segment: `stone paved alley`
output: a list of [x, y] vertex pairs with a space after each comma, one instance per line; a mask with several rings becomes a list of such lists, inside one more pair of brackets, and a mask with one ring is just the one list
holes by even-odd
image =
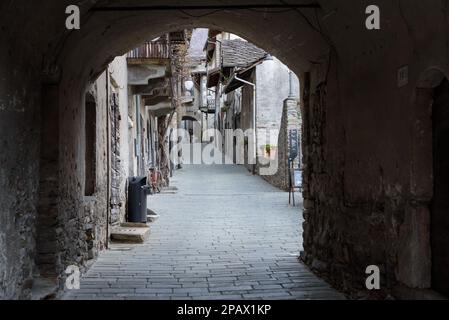
[[162, 194], [149, 197], [149, 207], [161, 216], [152, 226], [150, 240], [144, 245], [113, 246], [109, 251], [104, 252], [82, 280], [81, 289], [66, 294], [65, 299], [264, 299], [340, 299], [344, 297], [314, 275], [298, 261], [301, 239], [299, 227], [303, 223], [300, 209], [288, 207], [288, 194], [277, 190], [259, 177], [253, 176], [242, 167], [234, 166], [190, 166], [178, 171], [171, 184], [180, 190], [175, 194]]

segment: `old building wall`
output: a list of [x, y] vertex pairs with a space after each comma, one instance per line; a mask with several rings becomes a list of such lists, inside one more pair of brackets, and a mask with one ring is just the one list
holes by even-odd
[[[37, 53], [42, 51], [44, 46], [41, 42], [36, 40], [41, 32], [47, 32], [51, 30], [48, 25], [30, 28], [37, 20], [32, 18], [26, 21], [21, 21], [15, 17], [17, 10], [11, 9], [7, 10], [8, 3], [2, 2], [0, 6], [0, 12], [8, 12], [10, 18], [2, 19], [0, 23], [0, 145], [1, 151], [0, 156], [0, 299], [9, 299], [28, 298], [31, 293], [33, 275], [35, 267], [34, 259], [36, 250], [36, 231], [35, 224], [37, 216], [39, 181], [39, 162], [41, 131], [40, 127], [41, 117], [41, 94], [42, 86], [41, 69], [42, 57]], [[37, 8], [35, 4], [23, 10], [23, 14], [28, 14]], [[22, 34], [24, 29], [30, 30], [27, 34]]]
[[[84, 272], [89, 265], [107, 245], [108, 189], [108, 141], [107, 121], [108, 117], [107, 80], [106, 72], [103, 72], [98, 79], [80, 92], [88, 92], [95, 98], [96, 116], [95, 166], [96, 178], [94, 192], [86, 196], [85, 190], [86, 168], [85, 156], [86, 148], [86, 108], [81, 108], [73, 113], [60, 113], [59, 118], [66, 125], [61, 127], [60, 142], [64, 147], [60, 148], [59, 159], [65, 160], [59, 163], [59, 179], [70, 178], [77, 183], [71, 188], [59, 188], [58, 219], [57, 233], [59, 249], [57, 253], [57, 272], [61, 276], [59, 288], [63, 288], [65, 269], [69, 266], [77, 266]], [[76, 144], [76, 152], [71, 152], [64, 145], [64, 141], [69, 141], [75, 137]], [[66, 201], [71, 198], [76, 198], [77, 202], [71, 202], [72, 210], [65, 210]], [[84, 93], [81, 98], [82, 106], [86, 103]], [[76, 175], [72, 176], [75, 170]]]
[[130, 122], [130, 127], [128, 131], [129, 147], [130, 152], [129, 157], [130, 169], [129, 176], [138, 176], [138, 166], [136, 154], [136, 140], [137, 134], [136, 136], [137, 129], [136, 114], [136, 106], [138, 97], [135, 95], [129, 94], [128, 105], [128, 115]]
[[6, 35], [7, 29], [3, 28], [0, 31], [2, 41], [10, 41], [8, 46], [0, 46], [0, 147], [2, 151], [0, 157], [0, 289], [0, 299], [8, 299], [26, 297], [29, 293], [32, 283], [32, 276], [34, 265], [35, 239], [34, 240], [38, 198], [40, 134], [40, 129], [38, 125], [40, 121], [40, 102], [39, 69], [32, 65], [37, 63], [37, 59], [29, 59], [30, 52], [23, 51], [18, 54], [16, 50], [21, 46], [20, 40], [13, 41], [14, 35]]
[[[141, 113], [146, 109], [142, 105], [143, 101], [141, 95], [130, 95], [130, 102], [128, 110], [128, 114], [132, 123], [132, 127], [129, 131], [130, 147], [130, 162], [132, 162], [132, 169], [131, 176], [136, 176], [140, 175], [140, 161], [137, 156], [138, 152], [137, 148], [142, 148], [141, 142], [141, 136], [138, 136], [137, 131], [140, 126], [140, 120], [141, 119], [137, 120], [145, 114]], [[139, 112], [136, 111], [139, 110]]]
[[143, 172], [141, 172], [141, 175], [146, 176], [149, 165], [148, 142], [148, 134], [149, 126], [150, 114], [148, 110], [148, 106], [145, 106], [144, 101], [143, 99], [142, 101], [140, 111], [141, 121], [142, 119], [141, 126], [141, 141], [142, 147], [141, 145], [141, 150], [143, 165]]
[[[262, 153], [263, 146], [267, 144], [271, 144], [275, 147], [281, 147], [277, 145], [279, 140], [278, 138], [282, 116], [283, 116], [284, 102], [290, 95], [290, 76], [288, 67], [276, 58], [274, 56], [272, 60], [268, 60], [264, 62], [256, 67], [256, 77], [255, 82], [257, 86], [256, 111], [257, 134], [258, 146], [258, 152]], [[299, 99], [299, 80], [297, 76], [293, 74], [292, 81], [292, 96]]]
[[[338, 287], [352, 291], [362, 291], [369, 295], [364, 285], [365, 270], [368, 265], [379, 265], [382, 275], [382, 289], [404, 286], [411, 288], [429, 288], [429, 238], [427, 217], [429, 209], [428, 198], [423, 202], [410, 183], [420, 174], [411, 160], [416, 146], [413, 135], [417, 135], [416, 121], [420, 121], [415, 112], [422, 113], [415, 104], [417, 87], [423, 74], [431, 64], [439, 65], [444, 70], [446, 63], [441, 50], [435, 56], [423, 48], [424, 33], [398, 37], [407, 27], [401, 23], [394, 30], [389, 28], [382, 41], [371, 38], [357, 50], [341, 50], [339, 63], [332, 63], [330, 72], [318, 67], [310, 76], [310, 82], [304, 90], [303, 109], [305, 128], [304, 157], [306, 186], [305, 190], [304, 259], [315, 270], [333, 281]], [[399, 82], [399, 70], [408, 67], [408, 80], [405, 85]], [[406, 14], [416, 17], [419, 5], [414, 4], [415, 8], [408, 7]], [[435, 50], [443, 49], [438, 36], [433, 43]], [[432, 14], [428, 11], [419, 18], [429, 22]], [[413, 59], [414, 52], [423, 55], [425, 61]], [[381, 71], [376, 70], [378, 58], [382, 60]], [[432, 157], [428, 149], [424, 158], [428, 159]], [[393, 59], [387, 58], [391, 52], [396, 52]]]
[[115, 130], [114, 135], [118, 149], [116, 153], [117, 159], [116, 171], [111, 172], [113, 181], [117, 181], [111, 186], [116, 189], [116, 199], [112, 200], [116, 202], [111, 217], [111, 222], [115, 224], [120, 223], [125, 221], [126, 213], [127, 184], [129, 164], [130, 156], [129, 142], [128, 103], [128, 68], [126, 55], [115, 58], [108, 67], [110, 79], [110, 88], [111, 92], [116, 94], [118, 98], [116, 102], [117, 106], [116, 114], [116, 118], [117, 127], [111, 130]]
[[[253, 130], [254, 126], [254, 122], [253, 109], [254, 109], [253, 102], [255, 100], [253, 87], [249, 85], [242, 86], [241, 119], [241, 127], [244, 133], [248, 130]], [[254, 146], [253, 137], [251, 134], [250, 136], [246, 135], [244, 139], [244, 154], [245, 166], [248, 170], [252, 171], [254, 169], [254, 165], [250, 164], [249, 161], [250, 157], [253, 158], [253, 156], [249, 154]], [[256, 77], [255, 72], [254, 70], [248, 82], [255, 83]], [[253, 145], [249, 146], [251, 142]]]
[[[257, 149], [259, 156], [259, 167], [271, 166], [266, 172], [258, 170], [266, 180], [272, 184], [285, 190], [288, 188], [287, 152], [288, 148], [288, 130], [293, 128], [294, 116], [291, 111], [285, 108], [288, 98], [299, 101], [300, 93], [299, 95], [300, 85], [298, 77], [294, 74], [290, 75], [290, 71], [287, 66], [274, 57], [272, 59], [264, 62], [256, 67], [257, 103], [257, 108], [256, 112], [257, 120]], [[269, 144], [270, 154], [266, 152], [267, 146]], [[299, 130], [300, 126], [295, 127]]]
[[[291, 178], [294, 170], [300, 168], [302, 163], [301, 150], [299, 150], [297, 157], [290, 163], [289, 157], [291, 148], [290, 133], [291, 130], [297, 130], [298, 133], [299, 143], [298, 147], [300, 147], [301, 142], [302, 122], [298, 99], [293, 97], [283, 100], [282, 117], [279, 126], [280, 131], [279, 131], [277, 147], [274, 155], [270, 155], [273, 159], [265, 160], [268, 164], [264, 167], [271, 166], [262, 177], [271, 184], [283, 190], [289, 190], [290, 184], [290, 176]], [[293, 170], [289, 170], [289, 164], [292, 169]]]
[[[108, 228], [107, 224], [108, 218], [109, 173], [108, 146], [109, 142], [108, 119], [108, 81], [106, 72], [103, 72], [87, 91], [95, 98], [96, 115], [95, 164], [95, 189], [92, 195], [84, 197], [84, 212], [80, 219], [78, 228], [80, 233], [79, 238], [86, 243], [79, 242], [78, 255], [82, 260], [72, 264], [86, 267], [98, 256], [99, 252], [107, 247], [108, 235]], [[64, 259], [71, 260], [70, 256]], [[65, 224], [65, 221], [60, 222]]]
[[[150, 166], [155, 165], [154, 161], [156, 160], [157, 154], [156, 146], [157, 140], [157, 118], [154, 113], [150, 111], [148, 106], [145, 105], [143, 97], [139, 95], [129, 95], [129, 102], [128, 115], [133, 127], [129, 129], [129, 153], [130, 169], [129, 176], [135, 176], [146, 175]], [[139, 161], [143, 161], [143, 172], [139, 170], [138, 158], [136, 152], [136, 139], [140, 139], [141, 148], [143, 157]], [[137, 105], [139, 109], [139, 115], [141, 123], [137, 124]], [[141, 128], [142, 132], [138, 137], [137, 133], [137, 125]]]
[[53, 283], [57, 275], [57, 268], [58, 254], [60, 250], [58, 243], [58, 188], [55, 182], [58, 178], [59, 136], [57, 133], [59, 129], [59, 122], [54, 120], [57, 119], [59, 114], [58, 105], [51, 102], [57, 100], [58, 92], [58, 88], [53, 85], [45, 85], [42, 91], [42, 105], [40, 115], [41, 128], [40, 141], [39, 177], [38, 198], [35, 238], [35, 242], [36, 250], [34, 260], [33, 277], [52, 279]]
[[[280, 138], [281, 130], [287, 131], [288, 129], [292, 129], [292, 122], [288, 123], [288, 111], [284, 110], [286, 99], [291, 98], [292, 100], [299, 99], [299, 92], [300, 86], [298, 77], [294, 74], [290, 77], [290, 71], [287, 66], [273, 56], [274, 59], [265, 61], [256, 67], [253, 73], [251, 81], [256, 84], [256, 136], [258, 160], [257, 171], [269, 182], [274, 185], [283, 189], [286, 189], [288, 185], [288, 179], [286, 159], [288, 136], [287, 132], [282, 132], [282, 138]], [[242, 87], [242, 99], [241, 126], [244, 131], [253, 128], [253, 98], [254, 94], [252, 86], [246, 85]], [[252, 170], [253, 166], [247, 165], [248, 170]], [[268, 145], [270, 150], [270, 155], [266, 152]], [[259, 167], [266, 168], [260, 171]], [[245, 159], [249, 159], [246, 154]], [[290, 120], [292, 115], [290, 111]], [[300, 129], [299, 125], [296, 129]], [[249, 150], [246, 146], [245, 150]]]

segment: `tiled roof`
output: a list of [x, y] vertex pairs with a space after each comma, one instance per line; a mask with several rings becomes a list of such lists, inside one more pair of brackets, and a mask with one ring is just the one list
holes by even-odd
[[207, 42], [208, 38], [208, 29], [206, 29], [198, 28], [193, 30], [192, 36], [189, 47], [188, 52], [188, 57], [192, 59], [204, 59], [206, 58], [206, 54], [204, 51], [204, 47]]
[[223, 63], [223, 67], [246, 67], [266, 57], [269, 54], [253, 44], [239, 39], [233, 40], [224, 40], [222, 43]]

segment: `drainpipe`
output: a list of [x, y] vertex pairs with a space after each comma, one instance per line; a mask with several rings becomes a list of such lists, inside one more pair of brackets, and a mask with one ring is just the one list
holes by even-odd
[[109, 249], [110, 229], [111, 205], [111, 169], [112, 171], [111, 164], [111, 138], [110, 129], [111, 131], [110, 124], [111, 121], [110, 116], [110, 100], [109, 93], [110, 95], [109, 88], [110, 83], [109, 64], [106, 70], [106, 120], [107, 142], [107, 166], [108, 170], [107, 177], [107, 192], [106, 199], [107, 197], [106, 224], [106, 234], [105, 245], [106, 249]]
[[293, 98], [294, 97], [293, 92], [293, 74], [291, 70], [289, 70], [289, 98]]
[[255, 174], [256, 173], [257, 155], [257, 147], [256, 122], [256, 108], [257, 88], [255, 84], [248, 81], [242, 79], [235, 75], [234, 74], [234, 79], [235, 79], [245, 84], [249, 85], [253, 87], [253, 142], [254, 146], [253, 155], [256, 162], [253, 166], [253, 174]]
[[136, 156], [138, 160], [137, 163], [137, 176], [139, 176], [141, 172], [141, 161], [142, 163], [141, 154], [141, 146], [140, 141], [141, 143], [141, 138], [140, 129], [141, 131], [140, 124], [140, 96], [136, 94], [135, 98], [136, 108], [135, 107], [136, 117], [136, 132], [137, 152]]
[[[208, 38], [207, 43], [215, 44], [213, 45], [217, 46], [217, 42], [220, 46], [219, 52], [217, 49], [216, 49], [219, 53], [220, 55], [220, 59], [218, 68], [221, 72], [223, 65], [223, 44], [221, 40], [215, 39], [215, 41], [212, 41]], [[218, 86], [216, 91], [215, 98], [215, 109], [214, 120], [214, 124], [215, 129], [217, 129], [215, 126], [219, 125], [218, 120], [220, 120], [219, 117], [220, 110], [217, 110], [217, 93], [219, 89]], [[217, 130], [214, 130], [214, 145], [216, 145], [217, 137]], [[208, 74], [208, 66], [206, 62], [206, 71]], [[220, 96], [221, 98], [221, 93]]]

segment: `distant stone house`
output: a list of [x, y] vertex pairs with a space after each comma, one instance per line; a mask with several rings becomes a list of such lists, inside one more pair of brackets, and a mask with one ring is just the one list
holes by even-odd
[[154, 41], [145, 43], [128, 53], [128, 86], [130, 94], [128, 116], [130, 141], [129, 142], [130, 157], [129, 164], [129, 176], [146, 176], [149, 167], [157, 166], [158, 150], [158, 135], [157, 131], [158, 121], [158, 117], [165, 116], [174, 110], [170, 100], [171, 93], [171, 87], [167, 74], [170, 69], [170, 49], [167, 37], [166, 36]]
[[161, 170], [166, 184], [169, 183], [169, 171], [173, 171], [175, 165], [180, 164], [180, 159], [176, 158], [169, 162], [171, 145], [169, 140], [176, 135], [176, 130], [181, 127], [182, 119], [188, 110], [188, 106], [194, 99], [183, 84], [186, 80], [181, 69], [184, 68], [184, 60], [179, 58], [185, 54], [183, 48], [188, 47], [190, 36], [188, 30], [178, 32], [173, 32], [162, 36], [155, 40], [147, 42], [131, 51], [128, 55], [130, 106], [128, 115], [130, 124], [130, 175], [147, 176], [150, 168], [157, 168]]
[[[226, 33], [218, 33], [211, 31], [211, 38], [206, 48], [208, 59], [208, 87], [215, 91], [215, 127], [221, 131], [224, 138], [222, 142], [222, 150], [226, 148], [227, 142], [234, 145], [234, 160], [238, 146], [235, 137], [226, 137], [224, 130], [229, 129], [240, 129], [244, 131], [255, 128], [256, 138], [246, 137], [244, 142], [245, 166], [255, 173], [260, 174], [268, 181], [279, 188], [287, 189], [289, 181], [288, 173], [289, 133], [291, 129], [301, 133], [301, 120], [299, 108], [299, 79], [281, 61], [249, 42]], [[255, 148], [257, 160], [254, 166], [249, 160]], [[300, 154], [293, 163], [296, 168], [300, 167]], [[269, 165], [275, 169], [267, 170], [262, 170]], [[225, 140], [230, 138], [234, 139], [233, 143]]]
[[[88, 90], [86, 97], [86, 145], [85, 192], [86, 212], [94, 211], [99, 199], [106, 199], [108, 210], [108, 217], [104, 217], [102, 222], [95, 225], [109, 224], [114, 226], [126, 221], [127, 207], [127, 182], [129, 177], [148, 175], [149, 168], [161, 167], [161, 144], [169, 145], [167, 137], [171, 128], [177, 128], [176, 117], [171, 117], [174, 121], [168, 123], [169, 115], [176, 112], [173, 97], [180, 93], [175, 91], [176, 81], [170, 78], [172, 74], [172, 38], [178, 34], [167, 34], [155, 40], [144, 43], [123, 56], [117, 57], [114, 60]], [[88, 232], [99, 234], [96, 230]], [[103, 241], [108, 236], [102, 235]], [[102, 131], [98, 128], [108, 128]], [[106, 149], [102, 152], [95, 151]], [[102, 192], [102, 197], [97, 196]]]

